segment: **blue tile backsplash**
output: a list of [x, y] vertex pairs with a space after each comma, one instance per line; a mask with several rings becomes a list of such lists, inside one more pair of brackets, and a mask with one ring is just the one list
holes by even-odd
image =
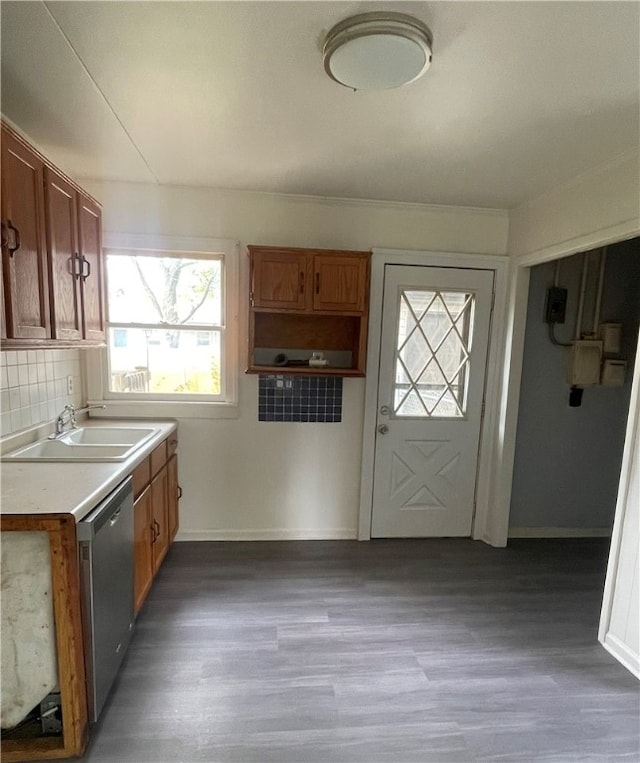
[[331, 423], [342, 422], [342, 401], [343, 381], [342, 377], [293, 375], [259, 375], [258, 420], [270, 422], [300, 422]]

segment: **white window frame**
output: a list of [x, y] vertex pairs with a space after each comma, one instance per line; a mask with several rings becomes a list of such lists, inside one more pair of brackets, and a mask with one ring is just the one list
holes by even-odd
[[159, 396], [142, 393], [127, 394], [110, 392], [109, 387], [108, 346], [90, 349], [84, 352], [85, 373], [88, 402], [107, 406], [98, 415], [144, 418], [238, 418], [238, 328], [239, 306], [239, 243], [234, 240], [134, 234], [104, 233], [103, 240], [103, 250], [117, 250], [157, 252], [178, 252], [211, 254], [223, 258], [223, 319], [224, 331], [221, 335], [223, 366], [223, 398], [208, 399], [202, 395], [184, 395], [177, 399], [176, 395]]

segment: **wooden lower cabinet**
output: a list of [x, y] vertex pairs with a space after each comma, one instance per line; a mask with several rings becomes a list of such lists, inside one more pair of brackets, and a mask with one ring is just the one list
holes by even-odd
[[150, 486], [152, 511], [152, 550], [154, 575], [156, 574], [167, 552], [169, 545], [168, 513], [167, 466], [165, 465], [152, 481]]
[[[0, 742], [0, 758], [8, 762], [63, 759], [82, 755], [89, 740], [89, 724], [82, 626], [80, 569], [78, 554], [76, 519], [70, 514], [30, 515], [15, 515], [1, 514], [0, 530], [3, 534], [13, 532], [39, 532], [48, 534], [51, 563], [52, 601], [56, 632], [58, 680], [62, 706], [62, 735], [2, 738]], [[177, 435], [173, 432], [133, 471], [134, 509], [134, 601], [137, 614], [152, 585], [154, 577], [178, 529], [178, 502], [180, 491], [177, 479]]]
[[134, 597], [135, 611], [138, 612], [152, 584], [154, 573], [152, 549], [152, 518], [151, 487], [147, 486], [139, 497], [134, 501]]
[[168, 473], [168, 518], [169, 542], [173, 541], [179, 529], [179, 513], [178, 509], [181, 490], [178, 481], [178, 465], [177, 456], [173, 455], [169, 460], [167, 467]]
[[134, 565], [134, 597], [136, 614], [139, 611], [151, 587], [152, 583], [177, 532], [179, 524], [178, 503], [180, 490], [177, 479], [178, 471], [176, 450], [177, 440], [173, 434], [170, 440], [166, 440], [154, 449], [150, 456], [137, 467], [133, 474], [134, 492], [134, 528], [135, 542]]

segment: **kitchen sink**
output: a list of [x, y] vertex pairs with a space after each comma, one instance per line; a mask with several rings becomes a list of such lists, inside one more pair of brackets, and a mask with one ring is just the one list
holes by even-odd
[[100, 445], [133, 445], [140, 444], [150, 438], [157, 430], [150, 428], [116, 427], [88, 427], [86, 428], [79, 428], [70, 431], [63, 435], [60, 440], [66, 443]]
[[4, 455], [3, 459], [15, 461], [59, 461], [98, 462], [121, 461], [127, 458], [156, 432], [157, 429], [124, 427], [89, 427], [72, 430], [54, 440], [41, 440]]

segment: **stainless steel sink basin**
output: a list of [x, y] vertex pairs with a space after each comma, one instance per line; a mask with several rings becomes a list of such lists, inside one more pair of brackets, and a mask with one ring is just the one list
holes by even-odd
[[54, 440], [45, 439], [20, 448], [3, 456], [3, 459], [17, 461], [46, 461], [53, 462], [60, 461], [97, 462], [122, 461], [128, 457], [158, 430], [150, 428], [116, 427], [92, 427], [90, 428], [81, 428], [68, 432], [58, 439]]

